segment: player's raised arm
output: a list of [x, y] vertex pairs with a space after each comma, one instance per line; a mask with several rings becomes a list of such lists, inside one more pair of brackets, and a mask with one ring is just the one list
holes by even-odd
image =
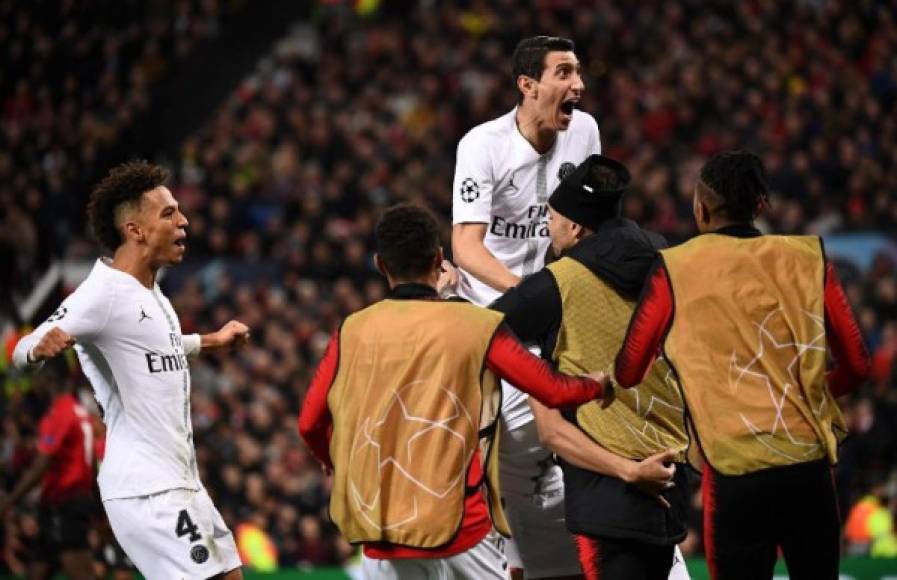
[[58, 355], [75, 344], [79, 340], [88, 340], [97, 335], [103, 328], [107, 321], [112, 301], [95, 299], [89, 289], [79, 288], [61, 304], [48, 319], [18, 342], [13, 353], [13, 363], [16, 368], [23, 369], [30, 368]]
[[242, 346], [248, 342], [250, 334], [248, 326], [236, 320], [231, 320], [215, 332], [202, 335], [197, 334], [183, 335], [182, 340], [184, 347], [185, 354], [192, 355], [202, 351], [214, 351], [225, 350]]

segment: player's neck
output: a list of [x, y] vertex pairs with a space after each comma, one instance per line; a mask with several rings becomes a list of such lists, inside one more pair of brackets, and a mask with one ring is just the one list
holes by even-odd
[[438, 278], [437, 273], [418, 277], [407, 277], [397, 278], [387, 275], [387, 279], [390, 290], [394, 289], [397, 286], [405, 284], [417, 284], [431, 287], [435, 290], [437, 288]]
[[127, 245], [122, 245], [116, 251], [113, 257], [111, 266], [116, 269], [131, 275], [147, 288], [152, 289], [155, 282], [155, 278], [157, 270], [139, 248], [134, 248]]
[[539, 118], [536, 111], [527, 107], [525, 103], [519, 106], [516, 113], [516, 124], [519, 132], [532, 146], [540, 155], [549, 151], [554, 144], [557, 136], [557, 131], [552, 128], [545, 127], [543, 123]]
[[717, 215], [711, 217], [704, 230], [702, 233], [710, 233], [715, 232], [727, 227], [734, 226], [739, 226], [754, 227], [753, 221], [749, 222], [737, 221], [731, 220], [724, 216], [715, 216]]

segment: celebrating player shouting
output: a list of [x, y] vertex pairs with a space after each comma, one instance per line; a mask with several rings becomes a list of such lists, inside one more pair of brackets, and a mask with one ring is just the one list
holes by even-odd
[[[459, 143], [453, 191], [453, 255], [461, 271], [459, 294], [477, 304], [487, 305], [524, 277], [541, 269], [549, 246], [547, 197], [564, 177], [592, 153], [601, 153], [599, 130], [593, 117], [575, 109], [585, 89], [573, 42], [563, 38], [539, 36], [520, 41], [513, 55], [513, 77], [519, 93], [518, 106], [505, 115], [472, 129]], [[540, 447], [526, 395], [504, 383], [502, 414], [507, 433], [502, 437], [501, 454], [502, 483], [515, 545], [508, 551], [512, 567], [525, 568], [527, 577], [538, 578], [580, 574], [576, 551], [564, 527], [562, 478], [550, 452]]]
[[113, 169], [92, 192], [88, 208], [90, 225], [99, 242], [114, 254], [112, 259], [100, 258], [87, 278], [43, 324], [17, 344], [13, 361], [19, 368], [36, 365], [74, 346], [84, 371], [93, 386], [107, 429], [106, 454], [98, 478], [102, 500], [116, 538], [143, 575], [149, 579], [222, 577], [228, 580], [243, 578], [234, 539], [199, 480], [190, 419], [190, 376], [187, 356], [202, 350], [226, 348], [247, 340], [249, 328], [234, 320], [210, 335], [182, 335], [178, 317], [155, 281], [160, 267], [182, 262], [188, 221], [166, 186], [167, 171], [144, 162], [131, 162]]

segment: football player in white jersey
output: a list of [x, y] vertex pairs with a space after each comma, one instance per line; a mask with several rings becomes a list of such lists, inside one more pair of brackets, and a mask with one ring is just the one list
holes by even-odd
[[113, 169], [92, 192], [88, 207], [90, 225], [99, 242], [114, 255], [111, 259], [101, 258], [81, 285], [62, 304], [50, 318], [16, 345], [13, 363], [20, 368], [33, 367], [73, 346], [93, 388], [107, 427], [106, 455], [98, 476], [101, 497], [116, 539], [144, 576], [150, 580], [223, 578], [229, 580], [242, 579], [241, 563], [233, 537], [199, 480], [190, 417], [190, 376], [187, 356], [201, 351], [227, 348], [246, 342], [249, 332], [244, 324], [233, 320], [209, 335], [182, 335], [178, 317], [155, 281], [160, 268], [183, 261], [187, 220], [166, 185], [167, 170], [144, 162], [130, 162]]
[[[527, 275], [542, 269], [549, 246], [547, 198], [563, 177], [591, 154], [602, 152], [598, 127], [592, 115], [576, 110], [585, 88], [572, 40], [555, 37], [539, 36], [520, 41], [513, 55], [513, 76], [519, 93], [518, 106], [505, 115], [471, 129], [458, 144], [453, 190], [453, 256], [460, 270], [459, 294], [475, 303], [486, 306]], [[501, 456], [501, 486], [512, 529], [512, 540], [507, 547], [510, 566], [525, 569], [526, 578], [555, 578], [582, 574], [574, 545], [564, 525], [563, 488], [562, 475], [550, 452], [540, 445], [526, 395], [505, 383], [503, 387]]]
[[[521, 40], [513, 54], [513, 76], [519, 91], [518, 106], [505, 115], [471, 129], [459, 143], [454, 181], [452, 249], [461, 276], [457, 287], [458, 294], [480, 305], [490, 304], [523, 277], [542, 269], [550, 245], [547, 199], [562, 179], [591, 154], [602, 152], [597, 122], [591, 115], [575, 110], [585, 88], [573, 42], [565, 38], [539, 36]], [[507, 556], [515, 577], [538, 578], [583, 577], [575, 546], [565, 526], [563, 476], [551, 453], [541, 445], [527, 395], [503, 382], [501, 453], [501, 488], [512, 530], [512, 539], [507, 545]], [[678, 548], [670, 580], [687, 580], [689, 576]], [[589, 448], [590, 453], [611, 454], [596, 445]]]

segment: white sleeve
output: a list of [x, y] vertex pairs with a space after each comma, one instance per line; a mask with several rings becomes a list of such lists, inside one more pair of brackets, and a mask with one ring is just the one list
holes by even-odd
[[39, 343], [42, 337], [54, 327], [58, 327], [79, 342], [90, 342], [102, 331], [106, 324], [114, 298], [107, 293], [103, 295], [83, 285], [62, 302], [52, 315], [32, 332], [18, 341], [13, 354], [13, 365], [18, 369], [33, 368], [37, 365], [28, 362], [27, 357], [33, 347]]
[[601, 146], [600, 133], [597, 122], [593, 116], [589, 114], [591, 132], [589, 154], [601, 154], [602, 148]]
[[452, 192], [453, 224], [466, 223], [487, 223], [491, 222], [492, 206], [492, 197], [494, 182], [490, 156], [484, 142], [476, 134], [468, 133], [459, 143], [457, 150], [457, 158]]

